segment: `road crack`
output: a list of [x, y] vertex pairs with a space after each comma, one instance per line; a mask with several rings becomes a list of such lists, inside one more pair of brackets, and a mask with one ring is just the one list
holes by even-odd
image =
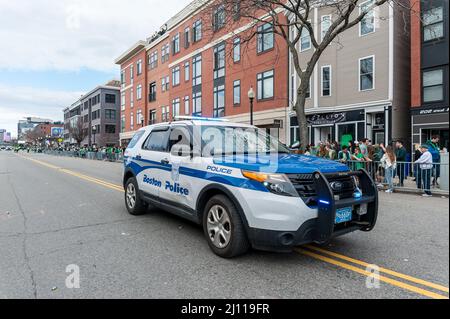
[[7, 179], [10, 186], [18, 207], [19, 211], [23, 218], [23, 223], [22, 246], [22, 250], [26, 266], [28, 270], [30, 278], [33, 291], [33, 295], [36, 300], [37, 298], [37, 288], [34, 271], [33, 270], [30, 263], [30, 258], [28, 254], [27, 244], [28, 236], [28, 220], [19, 198], [17, 194], [16, 190], [8, 174]]

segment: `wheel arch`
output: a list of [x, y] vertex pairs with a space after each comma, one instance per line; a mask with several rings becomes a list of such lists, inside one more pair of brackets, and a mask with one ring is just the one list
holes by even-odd
[[123, 180], [123, 184], [124, 188], [127, 182], [130, 178], [136, 177], [132, 169], [130, 168], [126, 168], [124, 174]]
[[198, 216], [199, 222], [202, 223], [204, 211], [206, 205], [210, 198], [217, 195], [223, 195], [227, 197], [232, 201], [236, 208], [244, 224], [246, 231], [248, 230], [249, 225], [243, 209], [239, 202], [236, 198], [231, 191], [222, 185], [218, 184], [212, 184], [205, 187], [199, 194], [196, 204], [196, 209]]

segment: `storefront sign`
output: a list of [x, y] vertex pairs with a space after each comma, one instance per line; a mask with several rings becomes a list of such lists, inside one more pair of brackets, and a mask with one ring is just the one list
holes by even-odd
[[449, 111], [449, 107], [445, 106], [447, 107], [435, 108], [425, 108], [417, 110], [412, 109], [412, 114], [415, 115], [428, 115], [437, 114], [448, 113]]
[[344, 122], [346, 119], [346, 114], [341, 112], [342, 113], [321, 114], [317, 114], [310, 116], [307, 120], [309, 124], [314, 125], [320, 125], [333, 124], [341, 122]]

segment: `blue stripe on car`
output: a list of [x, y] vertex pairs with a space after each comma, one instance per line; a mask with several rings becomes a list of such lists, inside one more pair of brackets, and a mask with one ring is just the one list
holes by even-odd
[[[251, 180], [224, 175], [217, 174], [205, 171], [197, 170], [185, 167], [180, 167], [179, 172], [182, 175], [200, 179], [206, 180], [231, 186], [253, 190], [257, 191], [268, 192], [268, 191], [261, 183]], [[133, 158], [133, 161], [126, 166], [131, 168], [133, 172], [137, 175], [143, 171], [149, 169], [154, 169], [163, 170], [168, 172], [172, 172], [172, 165], [168, 164], [164, 164], [153, 161]], [[142, 166], [136, 163], [138, 161], [147, 164], [152, 164]]]

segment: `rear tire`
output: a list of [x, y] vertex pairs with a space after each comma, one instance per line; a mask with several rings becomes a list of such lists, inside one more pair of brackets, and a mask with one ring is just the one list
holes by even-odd
[[205, 208], [203, 215], [203, 226], [206, 239], [212, 251], [217, 255], [223, 258], [232, 258], [244, 254], [249, 250], [250, 246], [241, 217], [232, 201], [227, 197], [223, 195], [216, 195], [209, 200]]
[[130, 215], [137, 216], [143, 215], [147, 212], [148, 206], [140, 197], [139, 190], [136, 179], [133, 177], [128, 179], [125, 185], [125, 204], [128, 211]]

